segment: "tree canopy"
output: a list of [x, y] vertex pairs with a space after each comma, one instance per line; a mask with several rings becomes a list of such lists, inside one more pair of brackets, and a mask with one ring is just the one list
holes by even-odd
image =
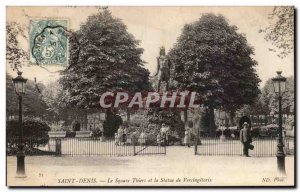
[[[294, 104], [295, 106], [294, 97], [294, 77], [292, 76], [287, 78], [286, 87], [286, 92], [283, 94], [282, 99], [282, 110], [284, 114], [289, 114], [294, 112]], [[272, 79], [269, 79], [263, 88], [262, 92], [262, 96], [264, 100], [265, 105], [267, 105], [269, 110], [269, 112], [278, 113], [278, 99], [275, 93], [274, 92], [273, 84], [272, 83]]]
[[269, 50], [273, 52], [276, 52], [278, 57], [282, 59], [288, 55], [289, 54], [293, 52], [294, 48], [294, 11], [295, 13], [294, 7], [290, 6], [282, 6], [278, 7], [274, 7], [272, 12], [269, 16], [269, 20], [270, 22], [268, 26], [264, 29], [262, 29], [258, 32], [264, 32], [265, 34], [265, 40], [271, 42], [275, 47], [275, 49], [270, 48]]
[[176, 43], [169, 53], [171, 59], [174, 66], [174, 71], [173, 78], [177, 83], [178, 88], [198, 92], [204, 105], [216, 108], [222, 107], [230, 110], [234, 110], [245, 104], [250, 104], [254, 102], [260, 91], [258, 87], [260, 81], [254, 67], [258, 64], [252, 57], [254, 53], [254, 49], [248, 45], [245, 35], [237, 33], [238, 28], [234, 25], [230, 25], [222, 15], [205, 14], [197, 21], [190, 24], [186, 24], [183, 29], [181, 34]]
[[[247, 115], [270, 115], [271, 113], [276, 114], [278, 114], [278, 96], [274, 93], [274, 89], [272, 81], [272, 79], [269, 79], [261, 90], [261, 94], [257, 97], [256, 101], [251, 105], [246, 105], [242, 107], [239, 111], [239, 113]], [[294, 78], [295, 77], [291, 76], [287, 78], [286, 87], [286, 92], [283, 94], [282, 99], [282, 108], [283, 114], [290, 114], [294, 113], [295, 102], [294, 97]]]
[[[47, 113], [47, 108], [48, 108], [46, 104], [42, 99], [41, 95], [38, 91], [34, 82], [30, 80], [27, 80], [27, 82], [25, 86], [26, 91], [23, 97], [23, 111], [24, 115], [29, 116], [37, 116], [37, 117]], [[12, 81], [12, 77], [10, 75], [6, 74], [6, 110], [9, 116], [10, 115], [17, 115], [19, 110], [18, 105], [18, 98]], [[42, 84], [38, 84], [39, 88], [42, 89], [45, 87]]]
[[27, 52], [26, 52], [20, 47], [19, 42], [17, 38], [20, 35], [25, 38], [26, 38], [23, 27], [19, 24], [15, 22], [7, 22], [6, 25], [6, 58], [9, 63], [13, 69], [17, 69], [21, 67], [24, 60], [28, 56]]
[[72, 34], [70, 45], [70, 66], [64, 72], [60, 80], [63, 89], [66, 94], [63, 96], [63, 100], [70, 105], [82, 108], [87, 108], [94, 107], [95, 103], [99, 101], [101, 94], [107, 91], [118, 91], [123, 90], [131, 92], [151, 89], [149, 81], [149, 72], [143, 66], [144, 62], [140, 58], [144, 50], [138, 47], [139, 43], [132, 35], [127, 32], [127, 29], [120, 19], [114, 17], [106, 8], [95, 15], [89, 16], [86, 22], [81, 25], [80, 29]]
[[61, 110], [67, 106], [62, 102], [62, 100], [63, 92], [62, 87], [57, 80], [52, 82], [49, 82], [49, 83], [45, 85], [45, 87], [42, 91], [42, 100], [46, 103], [48, 107], [48, 111], [50, 111], [56, 114], [59, 114], [60, 110]]

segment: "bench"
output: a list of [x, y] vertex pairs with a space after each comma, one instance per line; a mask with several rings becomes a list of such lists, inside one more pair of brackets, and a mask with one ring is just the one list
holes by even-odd
[[56, 131], [54, 132], [48, 132], [49, 137], [52, 138], [62, 138], [66, 137], [66, 131]]
[[76, 135], [75, 136], [76, 138], [80, 138], [91, 137], [92, 133], [91, 131], [76, 131]]

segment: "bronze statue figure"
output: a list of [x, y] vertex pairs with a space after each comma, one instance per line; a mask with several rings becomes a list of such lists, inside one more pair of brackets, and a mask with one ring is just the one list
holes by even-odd
[[161, 82], [166, 82], [166, 91], [167, 91], [169, 87], [170, 71], [171, 63], [167, 56], [166, 57], [165, 49], [166, 48], [162, 47], [160, 49], [160, 55], [161, 56], [157, 57], [157, 71], [155, 75], [155, 76], [158, 75], [158, 91], [160, 91]]

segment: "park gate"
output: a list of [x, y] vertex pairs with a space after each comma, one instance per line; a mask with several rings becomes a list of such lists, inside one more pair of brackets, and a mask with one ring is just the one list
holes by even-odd
[[53, 150], [54, 147], [50, 146], [60, 146], [60, 150], [55, 149], [56, 155], [76, 156], [80, 155], [89, 156], [105, 155], [110, 156], [128, 156], [143, 155], [147, 155], [166, 154], [166, 146], [151, 145], [151, 144], [140, 145], [137, 143], [130, 144], [126, 143], [116, 143], [114, 139], [107, 139], [103, 140], [99, 138], [92, 138], [88, 137], [86, 138], [50, 138], [49, 143], [50, 149], [48, 150]]

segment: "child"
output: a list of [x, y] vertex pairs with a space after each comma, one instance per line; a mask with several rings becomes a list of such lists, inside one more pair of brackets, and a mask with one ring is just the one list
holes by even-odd
[[161, 143], [161, 137], [160, 132], [157, 136], [157, 143], [160, 147]]
[[190, 137], [191, 137], [190, 133], [190, 129], [188, 128], [186, 128], [184, 140], [185, 147], [186, 146], [190, 147]]

